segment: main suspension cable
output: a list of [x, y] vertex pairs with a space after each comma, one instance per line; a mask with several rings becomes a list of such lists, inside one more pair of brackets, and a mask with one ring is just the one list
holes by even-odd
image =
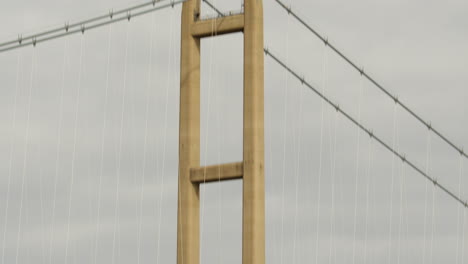
[[425, 121], [420, 115], [416, 113], [404, 103], [400, 100], [381, 84], [378, 82], [371, 76], [364, 71], [363, 67], [360, 67], [331, 43], [328, 38], [322, 35], [317, 31], [309, 24], [302, 19], [298, 14], [293, 11], [291, 7], [286, 6], [283, 2], [279, 0], [275, 0], [281, 7], [287, 11], [288, 15], [292, 16], [300, 23], [305, 27], [328, 46], [332, 50], [340, 57], [344, 60], [364, 77], [382, 91], [386, 95], [389, 97], [399, 105], [407, 112], [436, 135], [455, 150], [459, 153], [466, 158], [468, 158], [468, 154], [464, 152], [463, 147], [458, 147], [450, 140], [444, 135], [432, 126], [430, 122]]
[[399, 152], [393, 148], [379, 137], [374, 134], [372, 130], [367, 128], [345, 111], [337, 104], [332, 101], [318, 90], [318, 89], [305, 80], [305, 78], [298, 74], [275, 55], [270, 51], [266, 48], [264, 48], [265, 54], [270, 57], [283, 68], [288, 71], [305, 86], [306, 86], [325, 101], [328, 104], [334, 108], [355, 125], [357, 126], [371, 137], [375, 139], [379, 144], [399, 158], [422, 176], [428, 180], [433, 183], [434, 187], [436, 187], [440, 189], [447, 194], [456, 201], [463, 205], [466, 208], [468, 208], [468, 202], [464, 200], [452, 191], [440, 183], [438, 182], [437, 178], [431, 176], [425, 172], [411, 161], [412, 160], [407, 159], [405, 155]]
[[[94, 29], [118, 22], [131, 19], [131, 18], [143, 15], [177, 5], [178, 5], [188, 0], [170, 0], [170, 3], [156, 6], [156, 4], [167, 0], [155, 0], [123, 9], [116, 11], [110, 10], [108, 14], [98, 16], [71, 24], [67, 23], [60, 27], [26, 36], [19, 35], [18, 39], [0, 43], [0, 53], [28, 46], [35, 46], [40, 43], [59, 38], [78, 33], [83, 33], [89, 30]], [[152, 8], [143, 10], [133, 13], [131, 12], [152, 5]]]

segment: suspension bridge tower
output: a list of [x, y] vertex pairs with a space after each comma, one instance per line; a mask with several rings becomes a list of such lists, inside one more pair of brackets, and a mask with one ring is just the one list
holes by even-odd
[[[200, 251], [199, 240], [200, 231], [199, 216], [199, 184], [221, 180], [243, 179], [242, 249], [242, 264], [265, 264], [265, 200], [264, 177], [264, 64], [263, 41], [263, 11], [262, 0], [244, 0], [244, 12], [240, 14], [222, 16], [211, 19], [200, 19], [200, 0], [188, 0], [183, 3], [181, 30], [180, 111], [179, 154], [178, 224], [177, 231], [177, 264], [199, 264]], [[202, 167], [200, 165], [200, 38], [232, 33], [243, 32], [244, 40], [244, 81], [243, 112], [243, 158], [241, 162]]]

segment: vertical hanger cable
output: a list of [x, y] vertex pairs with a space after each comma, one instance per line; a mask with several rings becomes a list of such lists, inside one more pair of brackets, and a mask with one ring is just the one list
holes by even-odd
[[75, 171], [76, 155], [77, 141], [78, 127], [79, 121], [80, 99], [80, 94], [82, 79], [82, 68], [84, 53], [85, 52], [84, 35], [82, 34], [80, 38], [80, 47], [79, 64], [78, 85], [75, 106], [74, 130], [73, 135], [73, 146], [72, 151], [71, 170], [71, 174], [69, 188], [68, 210], [67, 225], [66, 239], [65, 246], [65, 250], [64, 263], [67, 264], [68, 262], [69, 247], [70, 237], [70, 227], [72, 206], [73, 194], [73, 190]]
[[[317, 194], [317, 203], [316, 232], [315, 263], [318, 264], [319, 248], [320, 224], [321, 199], [321, 181], [323, 170], [323, 153], [324, 115], [325, 108], [324, 107], [324, 102], [325, 101], [321, 100], [321, 109], [320, 132], [320, 136], [319, 159], [319, 169], [318, 173]], [[326, 79], [327, 73], [327, 46], [325, 45], [323, 46], [322, 69], [322, 94], [326, 93], [325, 92], [325, 88], [327, 83]]]
[[[426, 251], [427, 247], [426, 242], [427, 225], [428, 193], [428, 181], [425, 182], [424, 203], [424, 209], [423, 230], [423, 242], [422, 259], [422, 263], [426, 263]], [[429, 171], [430, 154], [431, 148], [431, 134], [429, 130], [427, 131], [426, 146], [426, 156], [425, 173], [427, 174]]]
[[101, 206], [102, 194], [102, 183], [104, 164], [105, 136], [107, 125], [107, 111], [108, 103], [109, 81], [110, 70], [111, 52], [112, 23], [110, 24], [108, 29], [107, 52], [106, 75], [104, 102], [103, 109], [104, 107], [103, 122], [103, 126], [101, 132], [100, 160], [99, 164], [98, 189], [97, 201], [96, 224], [96, 228], [94, 242], [93, 259], [93, 263], [97, 264], [98, 244], [99, 240], [100, 226]]
[[[161, 228], [163, 216], [163, 212], [162, 208], [164, 201], [164, 189], [165, 185], [164, 178], [165, 173], [166, 154], [168, 118], [169, 90], [170, 86], [170, 83], [171, 53], [175, 52], [172, 45], [174, 36], [174, 9], [171, 10], [169, 41], [169, 48], [170, 46], [168, 57], [168, 69], [167, 82], [165, 94], [164, 126], [163, 135], [163, 151], [160, 174], [161, 172], [161, 182], [159, 202], [158, 221], [158, 229], [157, 246], [157, 250], [156, 263], [159, 264], [160, 257], [161, 237]], [[175, 67], [175, 63], [176, 62], [172, 62], [173, 66]], [[173, 55], [173, 60], [175, 61], [175, 55]], [[175, 68], [173, 73], [176, 74]]]
[[[289, 78], [289, 74], [285, 71], [285, 87], [283, 99], [283, 106], [284, 104], [283, 113], [283, 149], [282, 172], [282, 177], [281, 208], [281, 233], [280, 242], [281, 240], [280, 247], [280, 264], [283, 264], [284, 254], [284, 229], [285, 195], [285, 185], [286, 163], [286, 156], [287, 124], [286, 126], [288, 107], [288, 96], [289, 88], [288, 90]], [[286, 60], [287, 62], [289, 59], [289, 33], [290, 19], [288, 15], [287, 20], [285, 38]]]
[[336, 155], [337, 139], [337, 129], [338, 111], [335, 111], [334, 118], [334, 127], [333, 125], [334, 130], [333, 135], [333, 148], [331, 152], [332, 156], [331, 160], [332, 162], [331, 177], [331, 204], [330, 237], [330, 244], [329, 259], [328, 264], [332, 264], [332, 257], [336, 263], [336, 259], [337, 260], [336, 256], [336, 252], [335, 229], [335, 190], [336, 186], [335, 182], [336, 174], [336, 159], [337, 153]]
[[[387, 262], [389, 264], [391, 263], [392, 241], [393, 235], [392, 237], [393, 217], [393, 206], [394, 178], [395, 156], [393, 155], [392, 154], [391, 173], [390, 197], [389, 226], [389, 236], [388, 257]], [[393, 126], [392, 145], [392, 149], [395, 149], [396, 140], [397, 132], [397, 103], [394, 104], [393, 119]]]
[[18, 228], [17, 234], [16, 249], [15, 264], [18, 264], [20, 244], [22, 221], [23, 201], [25, 190], [26, 172], [28, 160], [29, 143], [30, 129], [30, 118], [31, 110], [32, 92], [33, 86], [34, 73], [36, 54], [36, 50], [37, 49], [33, 48], [31, 58], [31, 65], [30, 80], [28, 96], [27, 111], [27, 116], [26, 131], [24, 147], [24, 152], [22, 171], [21, 184], [19, 213]]
[[119, 140], [117, 153], [116, 184], [115, 202], [114, 213], [114, 223], [112, 245], [112, 258], [111, 263], [114, 264], [116, 260], [116, 254], [115, 256], [116, 246], [116, 236], [118, 231], [120, 234], [119, 218], [120, 208], [119, 202], [120, 196], [121, 166], [123, 130], [126, 105], [127, 76], [128, 60], [128, 54], [130, 23], [127, 23], [126, 27], [125, 42], [124, 68], [123, 83], [122, 98], [120, 119]]
[[[352, 261], [353, 264], [355, 263], [356, 253], [356, 243], [357, 221], [357, 216], [358, 198], [359, 184], [359, 180], [360, 148], [360, 138], [361, 130], [362, 129], [358, 128], [357, 135], [357, 145], [356, 154], [355, 169], [356, 167], [355, 176], [354, 205], [353, 238]], [[361, 115], [362, 101], [364, 86], [362, 73], [360, 76], [359, 92], [358, 105], [358, 116], [357, 118], [358, 122], [361, 122]]]
[[154, 12], [151, 17], [151, 26], [149, 55], [148, 62], [149, 64], [147, 76], [146, 94], [145, 111], [145, 124], [143, 146], [142, 171], [142, 177], [140, 193], [139, 198], [139, 209], [137, 243], [137, 264], [140, 264], [141, 254], [141, 237], [143, 217], [143, 208], [145, 191], [146, 177], [147, 155], [148, 126], [149, 106], [151, 85], [152, 85], [153, 59], [153, 51], [154, 41], [156, 28], [155, 17]]
[[364, 245], [364, 264], [367, 264], [368, 256], [368, 233], [369, 211], [369, 204], [370, 200], [369, 195], [370, 191], [371, 173], [373, 157], [373, 138], [371, 137], [369, 138], [368, 155], [368, 162], [366, 172], [366, 196], [365, 201], [366, 199], [365, 212], [365, 224]]
[[19, 92], [20, 78], [22, 77], [21, 70], [21, 65], [22, 50], [19, 50], [17, 57], [16, 75], [15, 86], [15, 91], [13, 101], [13, 107], [12, 122], [11, 129], [12, 129], [10, 141], [9, 158], [8, 166], [7, 187], [6, 199], [4, 219], [4, 226], [2, 238], [2, 256], [1, 263], [5, 264], [6, 235], [7, 233], [8, 223], [9, 209], [11, 186], [11, 182], [13, 162], [13, 157], [15, 145], [15, 135], [17, 115], [17, 101]]

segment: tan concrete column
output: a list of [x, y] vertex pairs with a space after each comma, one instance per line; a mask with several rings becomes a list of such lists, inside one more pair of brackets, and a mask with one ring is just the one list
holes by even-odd
[[264, 177], [264, 68], [263, 37], [263, 9], [261, 0], [245, 0], [244, 7], [245, 12], [244, 17], [244, 103], [243, 154], [244, 164], [243, 187], [243, 264], [265, 264], [265, 200]]
[[191, 182], [190, 177], [190, 168], [200, 166], [200, 39], [192, 37], [191, 30], [194, 20], [195, 14], [199, 12], [199, 0], [189, 0], [183, 3], [182, 12], [181, 37], [181, 44], [180, 99], [179, 164], [178, 216], [177, 235], [177, 264], [199, 264], [199, 185]]
[[244, 9], [244, 15], [234, 15], [219, 19], [216, 33], [227, 34], [243, 30], [244, 34], [244, 113], [243, 136], [243, 163], [221, 164], [201, 169], [200, 164], [200, 38], [213, 36], [212, 20], [194, 21], [199, 14], [200, 0], [189, 0], [183, 4], [182, 14], [180, 98], [179, 171], [177, 254], [177, 264], [199, 264], [199, 228], [199, 187], [201, 174], [204, 180], [210, 175], [210, 171], [215, 170], [219, 180], [219, 170], [223, 172], [223, 180], [243, 178], [243, 245], [242, 258], [243, 264], [265, 264], [265, 199], [264, 176], [264, 64], [263, 41], [263, 9], [261, 0], [245, 0]]

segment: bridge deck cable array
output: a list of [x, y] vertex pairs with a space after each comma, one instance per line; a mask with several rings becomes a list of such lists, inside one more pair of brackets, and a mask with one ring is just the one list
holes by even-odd
[[293, 17], [301, 24], [322, 41], [333, 51], [369, 81], [382, 91], [386, 95], [392, 99], [397, 105], [399, 105], [407, 112], [441, 139], [455, 150], [460, 153], [463, 157], [468, 158], [468, 154], [464, 152], [463, 147], [457, 147], [453, 141], [449, 139], [438, 130], [433, 127], [430, 122], [425, 121], [420, 115], [415, 112], [393, 94], [381, 84], [368, 74], [365, 72], [363, 67], [360, 67], [347, 56], [332, 44], [330, 43], [329, 39], [321, 34], [316, 30], [289, 7], [280, 0], [275, 0], [283, 9], [287, 11], [288, 15]]
[[[433, 183], [435, 187], [437, 187], [447, 194], [457, 202], [466, 208], [468, 208], [468, 201], [463, 199], [457, 194], [438, 182], [436, 178], [431, 176], [412, 162], [413, 161], [408, 160], [405, 155], [399, 152], [373, 133], [374, 132], [363, 125], [326, 96], [308, 82], [295, 71], [276, 56], [266, 47], [264, 49], [265, 54], [273, 59], [277, 63], [301, 82], [301, 83], [309, 88], [320, 97], [328, 104], [334, 108], [345, 117], [375, 140], [386, 149], [397, 157], [401, 159], [403, 163], [406, 163], [427, 180]], [[224, 16], [224, 14], [211, 3], [207, 0], [202, 0], [220, 16]], [[432, 128], [434, 132], [448, 142], [450, 142], [451, 146], [457, 149], [459, 149], [439, 133]], [[364, 76], [378, 85], [372, 78], [370, 78], [361, 68], [360, 73]], [[409, 110], [413, 115], [418, 117], [420, 121], [426, 124], [425, 122], [405, 106], [404, 108]], [[346, 57], [342, 56], [357, 69], [360, 69]], [[397, 104], [403, 105], [396, 97], [392, 97]], [[325, 41], [328, 41], [320, 35], [316, 33], [314, 33]], [[391, 96], [389, 92], [382, 87], [381, 89]], [[466, 156], [462, 149], [459, 154]], [[333, 47], [335, 51], [341, 54], [337, 49]], [[431, 129], [430, 123], [428, 125], [429, 129]]]
[[[63, 26], [25, 36], [19, 35], [17, 39], [0, 43], [0, 53], [28, 46], [35, 46], [40, 43], [78, 33], [83, 33], [88, 30], [97, 28], [124, 20], [129, 20], [132, 18], [170, 7], [173, 7], [186, 1], [187, 0], [153, 0], [148, 2], [143, 3], [126, 8], [115, 11], [111, 10], [106, 14], [87, 19], [70, 24], [66, 22]], [[165, 4], [157, 5], [164, 2], [170, 2]]]

